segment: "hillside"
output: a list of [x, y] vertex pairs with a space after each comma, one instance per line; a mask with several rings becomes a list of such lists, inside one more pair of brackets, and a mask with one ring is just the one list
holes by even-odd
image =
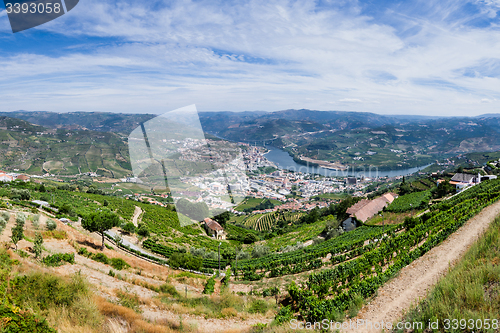
[[14, 111], [12, 112], [0, 112], [0, 116], [15, 118], [24, 120], [30, 123], [46, 127], [52, 129], [77, 130], [84, 130], [120, 133], [124, 135], [128, 135], [134, 129], [142, 123], [155, 117], [157, 115], [149, 114], [128, 114], [105, 112], [75, 112], [61, 113], [42, 111]]
[[131, 172], [126, 141], [120, 135], [110, 132], [102, 132], [83, 130], [48, 129], [44, 127], [31, 124], [22, 120], [6, 117], [0, 117], [0, 169], [8, 171], [16, 170], [35, 175], [49, 173], [57, 175], [73, 175], [90, 172], [95, 172], [104, 176], [116, 178], [124, 177]]
[[[273, 145], [286, 150], [298, 163], [329, 161], [345, 167], [364, 168], [394, 169], [420, 166], [464, 153], [500, 151], [500, 118], [496, 115], [485, 115], [477, 117], [447, 118], [407, 116], [384, 116], [371, 113], [353, 112], [297, 110], [287, 110], [274, 112], [199, 112], [201, 124], [208, 136], [212, 135], [234, 141]], [[41, 140], [41, 135], [31, 131], [31, 139], [12, 126], [8, 129], [18, 136], [13, 141], [5, 132], [3, 142], [15, 155], [22, 151], [34, 161], [29, 165], [17, 157], [4, 155], [7, 160], [4, 164], [5, 168], [14, 168], [40, 174], [43, 164], [46, 171], [63, 175], [76, 174], [96, 170], [103, 175], [117, 178], [127, 174], [130, 169], [125, 137], [142, 123], [156, 116], [149, 114], [124, 114], [85, 112], [57, 113], [37, 111], [33, 112], [5, 112], [1, 114], [20, 119], [45, 127], [54, 140]], [[43, 145], [51, 151], [46, 155], [36, 153]], [[73, 136], [73, 140], [65, 140], [64, 135]], [[76, 145], [75, 149], [69, 148], [69, 144]]]
[[481, 151], [486, 152], [500, 150], [500, 117], [493, 115], [486, 115], [470, 118], [453, 118], [394, 116], [384, 116], [370, 113], [354, 112], [289, 110], [269, 113], [246, 113], [242, 114], [226, 112], [220, 113], [201, 113], [200, 118], [205, 131], [230, 140], [271, 144], [287, 150], [298, 162], [304, 157], [314, 160], [336, 162], [348, 167], [363, 168], [374, 166], [383, 169], [392, 169], [419, 166], [458, 154]]

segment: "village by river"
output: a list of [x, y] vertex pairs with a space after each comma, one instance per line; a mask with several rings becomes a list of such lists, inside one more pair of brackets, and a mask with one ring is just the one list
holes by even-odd
[[266, 149], [270, 151], [264, 155], [268, 160], [274, 163], [279, 169], [285, 169], [297, 172], [316, 174], [318, 174], [329, 177], [363, 177], [367, 178], [390, 177], [404, 176], [412, 174], [424, 169], [432, 164], [425, 165], [420, 167], [416, 167], [396, 170], [380, 170], [376, 167], [371, 167], [364, 170], [354, 170], [350, 169], [344, 170], [334, 170], [318, 167], [300, 164], [296, 163], [293, 159], [287, 152], [273, 146], [266, 145]]

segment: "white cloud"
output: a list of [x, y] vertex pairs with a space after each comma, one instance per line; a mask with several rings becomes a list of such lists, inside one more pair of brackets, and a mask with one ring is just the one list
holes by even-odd
[[[0, 58], [0, 110], [39, 109], [62, 111], [79, 110], [103, 110], [137, 112], [160, 112], [195, 103], [200, 110], [276, 110], [290, 108], [332, 109], [352, 105], [358, 110], [389, 113], [442, 114], [465, 114], [495, 112], [495, 103], [477, 103], [478, 100], [500, 98], [500, 81], [494, 77], [469, 77], [461, 75], [460, 69], [476, 67], [499, 52], [500, 32], [489, 28], [477, 28], [466, 25], [470, 18], [460, 17], [450, 23], [451, 18], [463, 2], [449, 1], [415, 1], [414, 7], [422, 6], [419, 16], [398, 7], [386, 10], [392, 21], [388, 22], [363, 12], [362, 5], [350, 0], [351, 6], [342, 10], [336, 1], [331, 7], [318, 8], [315, 1], [242, 1], [234, 3], [201, 1], [141, 2], [126, 0], [117, 2], [89, 0], [81, 3], [68, 14], [43, 26], [49, 32], [57, 31], [75, 40], [76, 47], [67, 49], [61, 57], [13, 51], [11, 56]], [[104, 41], [89, 53], [84, 44], [88, 36]], [[485, 7], [492, 6], [493, 1], [483, 2]]]

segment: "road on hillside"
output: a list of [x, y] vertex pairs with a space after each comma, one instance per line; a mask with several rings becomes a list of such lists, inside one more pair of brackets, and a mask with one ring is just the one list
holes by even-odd
[[[146, 251], [140, 247], [134, 244], [123, 238], [122, 239], [122, 244], [126, 246], [143, 254], [150, 256], [155, 257], [159, 259], [166, 260], [166, 258], [158, 256]], [[116, 232], [112, 230], [109, 230], [105, 232], [106, 235], [114, 240], [117, 236]]]

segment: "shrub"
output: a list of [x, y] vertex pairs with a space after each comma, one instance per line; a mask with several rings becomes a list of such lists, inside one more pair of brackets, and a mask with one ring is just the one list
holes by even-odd
[[146, 225], [142, 224], [138, 227], [137, 234], [143, 237], [149, 237], [150, 233]]
[[170, 285], [172, 284], [164, 284], [159, 287], [161, 288], [159, 288], [162, 293], [172, 295], [170, 296], [176, 297], [180, 297], [180, 295], [174, 286]]
[[78, 254], [83, 256], [88, 257], [92, 255], [92, 253], [88, 251], [85, 247], [80, 247], [78, 250]]
[[205, 285], [203, 292], [203, 294], [207, 294], [212, 295], [215, 290], [215, 279], [212, 275], [212, 277], [208, 279]]
[[117, 270], [122, 270], [122, 269], [130, 267], [130, 265], [124, 260], [120, 258], [111, 258], [110, 261], [111, 266]]
[[109, 259], [105, 254], [101, 253], [95, 253], [97, 254], [93, 254], [91, 257], [92, 260], [106, 264], [109, 264]]
[[280, 325], [286, 322], [290, 322], [291, 319], [293, 319], [293, 312], [290, 305], [289, 305], [281, 308], [278, 312], [275, 317], [275, 321]]
[[10, 218], [10, 213], [8, 212], [3, 211], [1, 214], [1, 217], [5, 219], [7, 222]]
[[131, 309], [135, 311], [136, 312], [140, 312], [140, 307], [139, 309], [140, 303], [139, 298], [137, 295], [126, 292], [117, 289], [116, 294], [119, 300], [118, 303], [123, 306]]
[[46, 222], [46, 226], [47, 230], [52, 231], [56, 229], [57, 227], [57, 225], [55, 221], [51, 219], [48, 219]]
[[64, 264], [66, 262], [71, 264], [75, 264], [74, 257], [74, 253], [57, 253], [59, 254], [55, 254], [47, 256], [43, 258], [42, 262], [48, 266], [60, 266]]
[[280, 292], [278, 287], [273, 287], [265, 289], [264, 288], [262, 295], [264, 297], [275, 296], [279, 294]]
[[255, 258], [260, 258], [265, 256], [269, 254], [270, 250], [271, 249], [267, 246], [263, 245], [257, 245], [253, 248], [252, 253], [252, 257]]
[[171, 257], [169, 258], [168, 263], [170, 267], [177, 268], [182, 267], [187, 269], [199, 271], [201, 269], [202, 265], [202, 258], [192, 256], [190, 253], [173, 253]]
[[24, 227], [25, 222], [26, 218], [26, 215], [23, 213], [21, 212], [17, 214], [15, 222], [17, 226], [18, 225], [22, 227]]
[[122, 226], [122, 230], [127, 233], [131, 234], [136, 232], [136, 228], [134, 224], [131, 222], [129, 222]]
[[269, 308], [269, 307], [268, 303], [263, 300], [259, 299], [253, 301], [249, 309], [249, 313], [256, 314], [254, 313], [258, 313], [265, 314]]
[[33, 245], [33, 250], [35, 254], [35, 258], [39, 258], [41, 256], [43, 248], [42, 243], [43, 245], [43, 238], [40, 233], [37, 232], [35, 236], [34, 247]]
[[32, 222], [33, 226], [35, 229], [39, 229], [39, 225], [40, 215], [38, 214], [33, 216], [33, 220]]
[[45, 319], [37, 316], [33, 314], [28, 311], [24, 311], [17, 307], [0, 305], [0, 318], [2, 319], [0, 322], [0, 328], [1, 332], [18, 333], [30, 332], [47, 333], [56, 333], [57, 331], [51, 328], [47, 323]]
[[11, 290], [9, 295], [14, 304], [25, 305], [36, 309], [45, 310], [55, 307], [67, 306], [71, 306], [80, 298], [88, 294], [88, 289], [81, 276], [76, 275], [70, 280], [65, 279], [49, 274], [36, 273], [26, 275], [18, 276], [13, 280]]

